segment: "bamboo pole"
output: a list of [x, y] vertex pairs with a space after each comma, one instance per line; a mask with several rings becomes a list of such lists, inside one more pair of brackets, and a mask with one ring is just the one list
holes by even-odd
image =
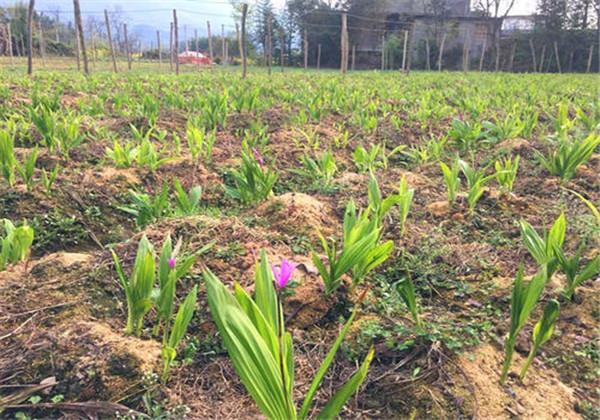
[[113, 67], [113, 71], [117, 74], [117, 67], [115, 53], [113, 45], [111, 30], [110, 23], [107, 10], [106, 9], [104, 10], [106, 29], [107, 27], [107, 34], [109, 46], [109, 50], [111, 55]]
[[321, 45], [320, 42], [317, 46], [317, 70], [321, 69], [320, 68], [321, 56]]
[[441, 71], [442, 69], [442, 64], [444, 47], [446, 39], [447, 33], [446, 35], [445, 31], [442, 37], [439, 53], [438, 58], [438, 71]]
[[427, 36], [425, 39], [426, 58], [426, 68], [429, 72], [431, 70], [430, 55], [430, 50], [429, 39]]
[[381, 71], [384, 71], [385, 69], [385, 33], [382, 33], [382, 38], [381, 59]]
[[353, 44], [352, 47], [352, 53], [351, 66], [351, 70], [353, 71], [355, 70], [356, 58], [356, 44]]
[[285, 71], [284, 70], [285, 58], [284, 50], [285, 44], [285, 35], [282, 29], [279, 31], [280, 37], [280, 60], [281, 72]]
[[544, 44], [542, 48], [540, 61], [539, 68], [539, 72], [543, 72], [543, 68], [545, 57], [546, 45]]
[[247, 72], [247, 64], [246, 41], [246, 21], [248, 9], [247, 3], [242, 4], [242, 10], [241, 31], [240, 40], [241, 48], [240, 50], [242, 58], [242, 78], [246, 78]]
[[89, 74], [89, 70], [87, 53], [86, 49], [85, 40], [81, 15], [81, 11], [80, 4], [79, 0], [73, 0], [74, 8], [75, 21], [78, 32], [79, 45], [81, 50], [81, 54], [83, 59], [83, 64], [84, 72], [87, 76]]
[[44, 39], [43, 30], [42, 26], [41, 17], [38, 21], [38, 25], [39, 43], [39, 48], [40, 56], [42, 60], [42, 64], [45, 68], [46, 62], [45, 50]]
[[589, 73], [591, 69], [592, 60], [594, 47], [594, 44], [591, 44], [589, 50], [587, 64], [586, 69], [586, 73]]
[[81, 49], [79, 35], [79, 30], [77, 25], [75, 25], [75, 40], [76, 54], [77, 70], [80, 71], [81, 69]]
[[479, 62], [479, 72], [482, 72], [483, 70], [483, 66], [485, 54], [487, 46], [487, 33], [486, 36], [484, 39]]
[[209, 56], [212, 62], [213, 58], [214, 60], [213, 52], [212, 37], [211, 30], [211, 26], [210, 21], [207, 20], [207, 34], [208, 38]]
[[[194, 29], [194, 37], [197, 57], [199, 57], [200, 50], [199, 43], [198, 33], [197, 29]], [[197, 63], [197, 68], [200, 69], [200, 61], [198, 58]]]
[[35, 0], [30, 0], [28, 9], [27, 22], [27, 29], [28, 51], [28, 74], [32, 76], [33, 68], [32, 56], [33, 52], [33, 33], [32, 35], [33, 27], [33, 16], [34, 12]]
[[127, 25], [126, 23], [123, 25], [124, 29], [124, 36], [125, 48], [126, 56], [127, 60], [128, 70], [132, 69], [131, 57], [130, 44], [129, 45], [128, 34]]
[[402, 71], [405, 71], [406, 65], [407, 48], [408, 38], [408, 32], [406, 29], [404, 32], [403, 48], [402, 61]]
[[537, 67], [536, 56], [535, 47], [532, 39], [530, 37], [529, 42], [531, 52], [533, 68], [533, 72], [536, 73], [537, 71]]
[[173, 71], [174, 58], [173, 37], [174, 28], [173, 26], [173, 22], [170, 22], [170, 26], [169, 45], [169, 61], [170, 71]]
[[268, 75], [271, 75], [272, 71], [272, 15], [269, 13], [267, 20], [267, 40], [266, 44], [267, 52], [266, 57], [268, 69]]
[[92, 66], [93, 70], [96, 70], [97, 53], [95, 37], [95, 34], [93, 26], [90, 26], [90, 36], [91, 40], [92, 56]]
[[159, 64], [159, 70], [162, 66], [162, 54], [161, 50], [160, 31], [158, 30], [156, 31], [157, 43], [158, 58]]
[[409, 74], [411, 70], [413, 51], [413, 44], [414, 36], [416, 25], [416, 21], [412, 20], [414, 21], [411, 24], [410, 29], [408, 34], [407, 55], [407, 66], [405, 70], [406, 74]]
[[308, 67], [308, 42], [307, 31], [305, 28], [304, 33], [303, 42], [304, 62], [304, 69], [306, 70]]
[[516, 51], [516, 44], [517, 46], [516, 40], [512, 43], [510, 56], [509, 61], [508, 70], [512, 72], [513, 70], [515, 53]]
[[179, 65], [178, 48], [179, 44], [178, 29], [178, 25], [176, 9], [173, 9], [173, 25], [174, 31], [173, 29], [174, 37], [174, 55], [175, 69], [176, 75], [179, 75]]
[[225, 26], [223, 23], [221, 26], [221, 43], [222, 55], [221, 53], [222, 60], [223, 62], [227, 61], [225, 59]]
[[558, 49], [558, 45], [557, 41], [554, 41], [553, 45], [554, 47], [554, 51], [557, 64], [557, 68], [559, 73], [562, 73], [562, 68]]
[[8, 44], [8, 50], [10, 58], [11, 65], [14, 65], [14, 57], [12, 41], [11, 24], [11, 23], [10, 19], [7, 23], [6, 27]]
[[348, 67], [348, 41], [347, 18], [347, 14], [342, 12], [341, 31], [341, 73], [346, 75]]

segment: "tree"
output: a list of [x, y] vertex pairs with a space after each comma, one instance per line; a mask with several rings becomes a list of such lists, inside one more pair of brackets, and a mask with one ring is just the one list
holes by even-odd
[[515, 0], [478, 0], [475, 4], [475, 9], [481, 12], [485, 16], [493, 18], [493, 31], [492, 36], [493, 44], [495, 47], [495, 71], [498, 71], [500, 66], [500, 41], [502, 22], [510, 12], [515, 4]]

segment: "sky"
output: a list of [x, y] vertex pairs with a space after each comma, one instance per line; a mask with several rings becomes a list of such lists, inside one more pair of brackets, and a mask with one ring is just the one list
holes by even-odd
[[[91, 15], [102, 17], [103, 9], [111, 10], [118, 6], [123, 10], [124, 20], [133, 25], [148, 25], [167, 32], [172, 18], [172, 8], [177, 9], [179, 24], [180, 28], [187, 27], [189, 37], [196, 27], [203, 36], [206, 30], [206, 20], [210, 20], [214, 33], [220, 33], [222, 23], [227, 31], [234, 31], [234, 22], [232, 18], [232, 8], [229, 0], [119, 0], [80, 0], [84, 21], [86, 16]], [[36, 10], [51, 14], [59, 8], [61, 20], [72, 20], [73, 0], [36, 0], [35, 4]], [[516, 0], [511, 14], [516, 15], [534, 13], [537, 0]], [[282, 7], [286, 0], [272, 0], [275, 7]], [[0, 0], [0, 5], [12, 4], [16, 0]], [[250, 4], [254, 0], [248, 0]], [[508, 2], [511, 0], [502, 0]]]

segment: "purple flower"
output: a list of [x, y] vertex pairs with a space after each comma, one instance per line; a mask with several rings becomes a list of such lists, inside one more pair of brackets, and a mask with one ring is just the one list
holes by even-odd
[[169, 269], [173, 270], [175, 267], [176, 259], [174, 257], [170, 257], [168, 261], [168, 263]]
[[252, 148], [253, 153], [255, 158], [259, 164], [260, 166], [264, 166], [264, 160], [262, 156], [259, 151], [255, 148]]
[[291, 262], [284, 258], [282, 258], [278, 268], [274, 263], [271, 267], [277, 288], [284, 289], [291, 279], [294, 271], [297, 265]]

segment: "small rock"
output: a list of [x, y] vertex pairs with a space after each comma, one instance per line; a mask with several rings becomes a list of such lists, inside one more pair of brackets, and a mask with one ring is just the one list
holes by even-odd
[[427, 210], [432, 214], [435, 216], [443, 216], [448, 214], [450, 209], [450, 204], [448, 201], [444, 200], [445, 201], [439, 201], [431, 203], [427, 206]]
[[526, 413], [526, 410], [524, 406], [519, 403], [516, 403], [516, 407], [515, 407], [517, 412], [522, 415]]

